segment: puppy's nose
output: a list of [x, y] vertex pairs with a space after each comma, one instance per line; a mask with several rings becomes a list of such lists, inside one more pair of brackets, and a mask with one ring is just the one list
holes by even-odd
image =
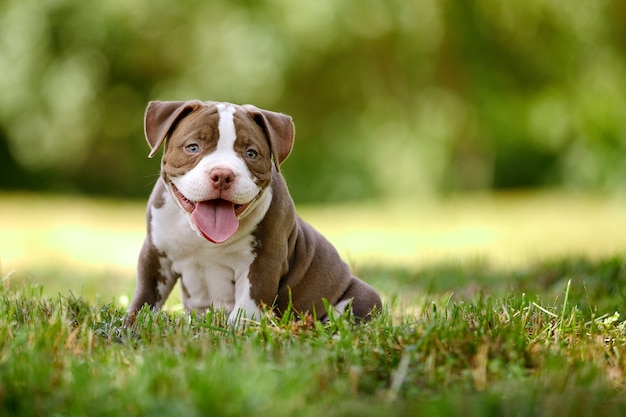
[[211, 170], [209, 174], [210, 180], [212, 184], [215, 189], [225, 190], [229, 189], [231, 185], [234, 181], [235, 177], [233, 172], [227, 169], [220, 168], [216, 168]]

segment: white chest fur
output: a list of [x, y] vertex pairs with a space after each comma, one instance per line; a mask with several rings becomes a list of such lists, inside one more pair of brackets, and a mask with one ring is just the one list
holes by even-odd
[[[250, 286], [249, 275], [250, 267], [255, 258], [253, 230], [266, 213], [271, 201], [271, 189], [268, 187], [249, 210], [245, 217], [241, 219], [239, 228], [235, 235], [223, 244], [215, 244], [198, 235], [191, 227], [188, 215], [182, 211], [169, 192], [164, 190], [164, 203], [160, 208], [151, 207], [151, 236], [153, 244], [159, 252], [165, 255], [161, 260], [161, 275], [169, 279], [180, 277], [182, 290], [182, 300], [186, 310], [201, 313], [210, 308], [225, 308], [231, 312], [229, 321], [233, 322], [239, 313], [249, 318], [258, 314], [259, 309], [250, 296]], [[168, 294], [161, 294], [164, 300]]]

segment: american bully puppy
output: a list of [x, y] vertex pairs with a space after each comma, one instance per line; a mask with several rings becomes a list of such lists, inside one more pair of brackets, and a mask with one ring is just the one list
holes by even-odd
[[357, 319], [368, 320], [373, 312], [381, 309], [381, 300], [373, 288], [353, 276], [332, 245], [320, 234], [296, 215], [295, 207], [278, 167], [291, 152], [294, 139], [294, 128], [291, 117], [251, 106], [193, 100], [184, 102], [150, 102], [145, 113], [145, 136], [151, 148], [150, 158], [164, 145], [160, 177], [153, 190], [147, 206], [147, 234], [139, 257], [137, 287], [129, 309], [131, 315], [146, 304], [155, 309], [161, 308], [176, 282], [180, 280], [184, 309], [201, 313], [211, 308], [225, 308], [230, 312], [229, 323], [236, 323], [240, 317], [259, 318], [264, 305], [280, 314], [290, 306], [298, 313], [314, 313], [319, 320], [328, 316], [322, 299], [341, 312], [349, 305]]

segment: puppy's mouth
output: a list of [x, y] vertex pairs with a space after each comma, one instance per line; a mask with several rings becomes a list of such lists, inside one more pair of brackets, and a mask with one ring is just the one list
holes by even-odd
[[237, 204], [221, 198], [195, 202], [190, 200], [182, 194], [174, 184], [170, 183], [171, 187], [179, 202], [182, 208], [190, 214], [193, 222], [202, 235], [208, 240], [214, 243], [222, 243], [228, 240], [237, 232], [239, 224], [238, 216], [244, 212], [252, 202], [244, 204]]

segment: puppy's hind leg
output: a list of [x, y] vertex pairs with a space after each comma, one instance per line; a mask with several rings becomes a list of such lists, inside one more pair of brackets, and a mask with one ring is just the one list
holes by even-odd
[[341, 312], [351, 303], [352, 312], [358, 321], [371, 321], [373, 312], [380, 312], [382, 308], [382, 301], [376, 291], [370, 285], [353, 276], [348, 287], [342, 296], [335, 305], [335, 309]]

